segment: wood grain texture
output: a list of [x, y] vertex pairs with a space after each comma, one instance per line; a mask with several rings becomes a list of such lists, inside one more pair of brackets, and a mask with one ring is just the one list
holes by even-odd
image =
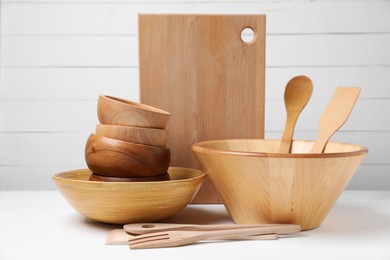
[[128, 245], [128, 239], [129, 239], [134, 236], [126, 232], [125, 230], [121, 229], [115, 229], [108, 232], [105, 244], [108, 245]]
[[161, 181], [166, 181], [170, 180], [169, 174], [167, 173], [162, 175], [149, 177], [126, 178], [108, 177], [99, 175], [92, 173], [91, 174], [89, 180], [91, 181], [110, 182], [142, 182]]
[[[128, 233], [123, 229], [115, 229], [108, 232], [106, 240], [106, 245], [128, 245], [129, 243], [129, 239], [137, 237], [134, 235]], [[277, 239], [279, 235], [275, 234], [266, 234], [264, 235], [250, 235], [252, 236], [247, 235], [228, 237], [222, 237], [218, 239], [225, 240], [270, 240]]]
[[271, 226], [272, 225], [284, 225], [282, 224], [247, 224], [249, 225], [244, 224], [240, 225], [234, 224], [205, 224], [201, 225], [193, 224], [186, 224], [164, 223], [134, 223], [132, 224], [128, 224], [124, 225], [123, 229], [127, 232], [134, 235], [147, 234], [166, 231], [214, 231], [221, 230], [242, 229]]
[[[101, 68], [87, 67], [38, 67], [36, 68], [2, 68], [1, 72], [1, 98], [9, 100], [34, 100], [49, 101], [53, 100], [94, 101], [103, 93], [112, 96], [124, 97], [129, 100], [139, 102], [139, 82], [138, 67], [126, 68], [115, 68], [105, 67]], [[384, 66], [372, 66], [352, 67], [335, 66], [320, 67], [281, 66], [273, 67], [269, 65], [266, 69], [266, 86], [270, 86], [266, 91], [266, 97], [267, 101], [282, 100], [286, 82], [294, 76], [304, 74], [309, 76], [315, 84], [315, 90], [312, 98], [328, 100], [333, 93], [336, 86], [371, 86], [364, 89], [360, 95], [359, 99], [390, 99], [387, 82], [390, 82], [390, 67]]]
[[102, 136], [123, 141], [141, 144], [156, 146], [164, 147], [167, 145], [169, 132], [165, 129], [164, 129], [137, 127], [110, 125], [98, 124], [96, 127], [96, 135]]
[[59, 173], [53, 176], [53, 180], [62, 194], [72, 207], [82, 215], [93, 220], [107, 223], [118, 224], [124, 224], [142, 222], [151, 222], [161, 220], [178, 212], [184, 208], [192, 199], [201, 185], [205, 176], [203, 172], [198, 170], [185, 168], [172, 167], [168, 170], [171, 180], [169, 181], [155, 182], [102, 182], [88, 181], [91, 173], [88, 169], [77, 170]]
[[170, 150], [165, 147], [161, 147], [145, 145], [127, 142], [91, 134], [89, 138], [87, 139], [85, 149], [85, 159], [89, 169], [98, 175], [109, 177], [125, 178], [148, 177], [152, 177], [166, 174], [168, 168], [170, 164]]
[[317, 139], [310, 153], [322, 153], [328, 141], [333, 134], [346, 122], [348, 118], [351, 113], [360, 93], [361, 89], [360, 87], [338, 87], [333, 96], [322, 115], [320, 121], [319, 131]]
[[[172, 115], [169, 128], [171, 138], [168, 144], [172, 153], [172, 166], [199, 167], [190, 148], [193, 143], [203, 140], [230, 138], [263, 138], [264, 131], [265, 29], [265, 15], [139, 15], [139, 34], [140, 94], [141, 102], [169, 111]], [[193, 202], [204, 203], [221, 202], [207, 181]], [[241, 31], [247, 27], [253, 28], [256, 34], [254, 42], [250, 44], [245, 43], [240, 39]]]
[[[124, 36], [113, 35], [108, 37], [91, 35], [87, 37], [79, 36], [70, 37], [34, 36], [23, 35], [19, 36], [2, 37], [3, 56], [0, 64], [5, 67], [83, 67], [93, 67], [97, 68], [106, 67], [114, 68], [137, 67], [139, 62], [137, 53], [139, 40], [136, 35]], [[390, 36], [387, 32], [383, 34], [321, 34], [317, 35], [307, 34], [277, 35], [267, 35], [266, 42], [267, 48], [266, 52], [267, 66], [283, 66], [296, 67], [300, 66], [311, 67], [320, 66], [324, 67], [343, 66], [359, 66], [363, 65], [376, 66], [389, 65], [390, 55], [387, 49], [390, 44]], [[28, 45], [24, 44], [28, 41]], [[384, 50], [379, 52], [376, 50]], [[307, 74], [304, 70], [303, 74]]]
[[149, 106], [139, 103], [130, 101], [115, 97], [107, 96], [99, 96], [97, 108], [98, 116], [99, 120], [101, 124], [117, 125], [139, 127], [145, 127], [163, 129], [167, 128], [170, 116], [170, 113], [154, 107]]
[[1, 62], [4, 66], [0, 70], [0, 189], [16, 190], [56, 189], [49, 177], [55, 172], [86, 167], [83, 154], [86, 139], [97, 123], [96, 112], [97, 97], [103, 93], [139, 102], [137, 13], [242, 13], [267, 13], [267, 50], [265, 132], [266, 138], [280, 139], [285, 121], [285, 111], [282, 98], [286, 82], [296, 75], [309, 75], [315, 86], [311, 101], [301, 114], [294, 135], [298, 139], [316, 139], [318, 121], [336, 86], [364, 86], [358, 102], [348, 121], [331, 139], [343, 142], [361, 143], [368, 147], [370, 153], [347, 188], [362, 190], [390, 190], [389, 172], [390, 168], [389, 159], [390, 121], [373, 116], [390, 110], [390, 69], [389, 65], [390, 43], [389, 37], [390, 28], [389, 1], [378, 0], [304, 1], [245, 1], [227, 0], [199, 1], [170, 1], [162, 0], [148, 1], [74, 0], [70, 1], [56, 0], [1, 0]]
[[285, 234], [295, 234], [301, 231], [300, 225], [272, 225], [270, 226], [266, 226], [254, 228], [222, 230], [206, 231], [175, 231], [159, 232], [151, 234], [145, 234], [130, 238], [129, 241], [129, 245], [131, 249], [160, 248], [181, 246], [191, 244], [199, 241], [217, 239], [228, 237], [257, 235], [278, 234], [284, 235]]
[[237, 224], [291, 223], [301, 225], [303, 230], [318, 228], [362, 162], [367, 153], [366, 148], [358, 145], [330, 142], [322, 154], [309, 154], [314, 142], [312, 141], [294, 141], [290, 154], [277, 154], [279, 140], [224, 140], [222, 141], [211, 141], [194, 144], [193, 149], [204, 170], [213, 184], [219, 192], [230, 215]]
[[284, 101], [286, 109], [287, 115], [286, 123], [282, 137], [280, 143], [278, 151], [280, 153], [289, 153], [291, 149], [291, 145], [295, 128], [296, 123], [299, 116], [301, 112], [304, 108], [308, 102], [312, 94], [313, 88], [312, 82], [309, 77], [303, 76], [296, 76], [287, 83], [284, 95]]

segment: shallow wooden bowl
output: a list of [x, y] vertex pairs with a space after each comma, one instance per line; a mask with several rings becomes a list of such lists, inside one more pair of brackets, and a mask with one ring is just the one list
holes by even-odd
[[98, 117], [101, 124], [130, 126], [143, 127], [166, 129], [170, 118], [170, 113], [160, 109], [150, 106], [114, 97], [108, 96], [99, 96], [98, 103]]
[[108, 182], [88, 181], [91, 171], [87, 169], [78, 170], [60, 173], [56, 174], [53, 179], [62, 194], [72, 207], [82, 215], [90, 219], [102, 222], [117, 224], [124, 224], [140, 222], [152, 222], [160, 220], [172, 215], [183, 209], [193, 198], [202, 184], [204, 177], [204, 173], [198, 170], [185, 168], [170, 167], [168, 172], [171, 178], [171, 181], [151, 182]]
[[292, 154], [278, 154], [279, 140], [220, 140], [203, 142], [192, 145], [192, 149], [208, 177], [221, 196], [224, 203], [234, 221], [239, 224], [252, 223], [291, 223], [301, 225], [303, 230], [316, 228], [320, 225], [350, 180], [368, 152], [366, 148], [359, 145], [329, 142], [323, 154], [308, 154], [315, 142], [309, 141], [293, 141]]
[[85, 159], [89, 169], [98, 175], [110, 177], [128, 178], [156, 176], [164, 174], [167, 172], [170, 162], [170, 150], [164, 147], [150, 146], [122, 141], [91, 134], [87, 141], [85, 149]]
[[96, 127], [96, 135], [102, 136], [114, 139], [135, 143], [157, 146], [166, 147], [168, 140], [168, 130], [163, 129], [136, 127], [109, 125], [98, 124]]

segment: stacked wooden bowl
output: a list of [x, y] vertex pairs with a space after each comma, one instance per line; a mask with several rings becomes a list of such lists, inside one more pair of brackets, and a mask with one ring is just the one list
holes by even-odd
[[97, 125], [95, 134], [91, 134], [87, 141], [85, 149], [85, 157], [88, 167], [93, 173], [89, 180], [102, 181], [126, 182], [131, 181], [156, 181], [169, 180], [169, 176], [167, 172], [170, 164], [170, 150], [166, 147], [168, 139], [168, 130], [166, 129], [170, 118], [170, 113], [153, 107], [110, 96], [100, 96], [98, 102], [98, 116], [100, 124]]

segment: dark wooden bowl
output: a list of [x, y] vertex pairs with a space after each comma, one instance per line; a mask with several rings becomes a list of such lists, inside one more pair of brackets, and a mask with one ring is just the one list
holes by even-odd
[[126, 178], [109, 177], [97, 175], [98, 174], [91, 173], [89, 180], [92, 181], [111, 182], [141, 182], [160, 181], [169, 181], [170, 179], [169, 174], [167, 173], [162, 175], [149, 177]]
[[170, 162], [170, 151], [168, 148], [131, 143], [91, 134], [87, 141], [85, 149], [85, 157], [87, 165], [91, 171], [101, 176], [123, 178], [149, 177], [162, 175], [167, 172]]
[[108, 125], [98, 124], [96, 127], [96, 135], [102, 136], [123, 141], [141, 144], [156, 146], [160, 146], [165, 147], [168, 141], [168, 130], [166, 129], [149, 128], [139, 127], [135, 127], [112, 125]]

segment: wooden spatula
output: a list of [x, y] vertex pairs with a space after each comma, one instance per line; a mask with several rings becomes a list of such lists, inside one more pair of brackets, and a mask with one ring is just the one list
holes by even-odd
[[345, 123], [349, 116], [353, 108], [360, 93], [361, 89], [360, 87], [339, 87], [334, 94], [330, 102], [323, 113], [320, 122], [319, 131], [317, 139], [310, 153], [321, 153], [323, 152], [328, 141], [333, 134]]

